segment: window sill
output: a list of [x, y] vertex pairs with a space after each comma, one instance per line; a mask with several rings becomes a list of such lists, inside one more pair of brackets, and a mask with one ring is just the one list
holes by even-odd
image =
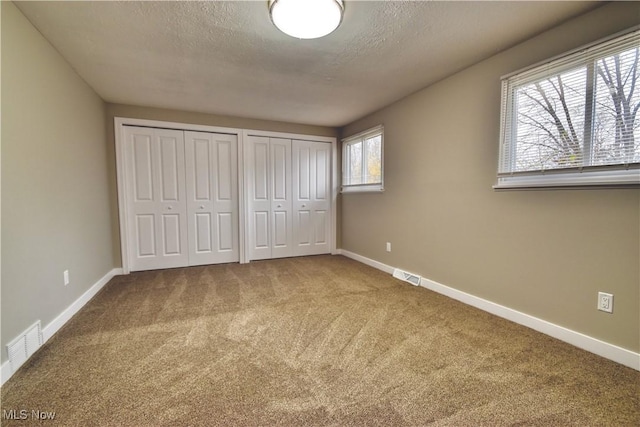
[[377, 185], [360, 185], [341, 187], [341, 193], [379, 193], [384, 192], [383, 185], [379, 184]]
[[492, 188], [496, 190], [556, 189], [565, 188], [638, 188], [640, 185], [640, 170], [636, 169], [617, 171], [580, 172], [562, 173], [550, 173], [547, 175], [537, 175], [505, 176], [498, 177], [498, 182]]

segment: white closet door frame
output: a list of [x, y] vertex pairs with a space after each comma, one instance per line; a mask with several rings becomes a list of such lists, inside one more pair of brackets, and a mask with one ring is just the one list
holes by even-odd
[[248, 196], [245, 190], [245, 182], [247, 175], [245, 168], [245, 141], [248, 136], [260, 136], [290, 139], [305, 140], [330, 143], [332, 147], [331, 170], [331, 254], [337, 255], [337, 199], [339, 192], [339, 177], [337, 139], [333, 137], [328, 137], [298, 134], [232, 128], [190, 124], [153, 120], [118, 117], [114, 117], [114, 130], [116, 154], [116, 168], [121, 250], [122, 271], [125, 275], [130, 273], [129, 257], [130, 251], [126, 238], [130, 225], [127, 220], [128, 207], [125, 186], [125, 173], [124, 168], [126, 157], [124, 146], [126, 139], [124, 131], [126, 125], [163, 128], [187, 131], [197, 131], [217, 133], [225, 133], [237, 135], [238, 141], [238, 177], [239, 237], [240, 263], [246, 263], [250, 261], [248, 254], [247, 211]]
[[128, 223], [127, 214], [129, 208], [126, 194], [125, 169], [127, 154], [124, 145], [126, 141], [125, 129], [126, 125], [170, 129], [185, 131], [196, 131], [214, 133], [224, 133], [238, 136], [237, 151], [239, 222], [239, 237], [240, 263], [248, 262], [244, 245], [246, 240], [245, 233], [246, 222], [245, 217], [244, 171], [243, 138], [244, 133], [242, 129], [190, 124], [131, 118], [114, 117], [114, 129], [116, 156], [117, 189], [118, 195], [122, 270], [124, 274], [130, 274], [130, 255], [132, 248], [128, 248], [128, 241], [127, 237], [130, 229], [133, 225]]
[[[256, 130], [243, 130], [241, 139], [245, 144], [251, 136], [259, 137], [278, 138], [307, 141], [320, 142], [331, 144], [331, 156], [330, 179], [331, 199], [330, 203], [331, 217], [330, 224], [331, 228], [330, 243], [330, 253], [334, 255], [338, 254], [337, 247], [337, 199], [339, 192], [339, 176], [338, 159], [337, 138], [329, 137], [265, 131]], [[244, 257], [247, 262], [251, 260], [249, 253], [251, 230], [240, 237], [245, 240], [241, 244], [241, 248], [245, 249]], [[245, 210], [250, 205], [249, 192], [245, 191], [240, 200], [243, 206], [240, 213], [243, 214]], [[241, 173], [242, 185], [250, 179], [248, 167], [243, 167]], [[250, 154], [249, 150], [244, 150], [243, 163], [248, 166], [251, 162]], [[250, 225], [245, 222], [247, 227]]]

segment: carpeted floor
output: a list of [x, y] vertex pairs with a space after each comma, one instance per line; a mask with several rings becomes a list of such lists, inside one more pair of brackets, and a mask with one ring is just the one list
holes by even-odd
[[[341, 256], [321, 256], [135, 273], [114, 279], [14, 375], [2, 388], [3, 426], [34, 424], [31, 410], [55, 412], [55, 419], [42, 424], [134, 426], [332, 425], [336, 426], [453, 425], [580, 425], [640, 425], [640, 373], [432, 292], [399, 281], [382, 272]], [[28, 421], [7, 420], [7, 410], [28, 411]]]

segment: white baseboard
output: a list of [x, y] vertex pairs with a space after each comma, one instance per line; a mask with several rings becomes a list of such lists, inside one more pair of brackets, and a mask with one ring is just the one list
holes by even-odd
[[[93, 285], [67, 308], [46, 326], [42, 329], [42, 345], [46, 342], [80, 310], [85, 305], [115, 276], [122, 274], [122, 268], [114, 268], [106, 274]], [[0, 385], [3, 385], [13, 374], [9, 361], [5, 361], [1, 366], [0, 375]]]
[[346, 250], [340, 248], [337, 252], [342, 255], [360, 262], [390, 274], [393, 274], [394, 268], [385, 264]]
[[[522, 325], [608, 359], [636, 370], [640, 371], [640, 354], [597, 339], [518, 311], [478, 297], [422, 277], [420, 285], [421, 286], [487, 312]], [[387, 265], [346, 250], [340, 250], [338, 253], [388, 273], [392, 274], [394, 268]]]
[[3, 385], [13, 374], [10, 363], [7, 359], [1, 366], [0, 375], [1, 381], [0, 385]]
[[48, 325], [43, 328], [42, 332], [43, 344], [47, 341], [85, 305], [116, 275], [122, 274], [122, 268], [117, 268], [111, 270], [83, 294], [66, 309], [52, 321]]

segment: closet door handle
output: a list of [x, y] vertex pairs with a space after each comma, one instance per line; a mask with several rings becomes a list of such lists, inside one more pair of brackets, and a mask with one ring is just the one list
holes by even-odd
[[307, 206], [304, 204], [302, 204], [302, 208], [305, 208]]
[[198, 207], [200, 208], [198, 209], [204, 209], [204, 206], [202, 205]]
[[277, 205], [277, 208], [282, 208], [282, 205]]
[[173, 209], [172, 206], [167, 206], [169, 207], [166, 209], [171, 210]]

